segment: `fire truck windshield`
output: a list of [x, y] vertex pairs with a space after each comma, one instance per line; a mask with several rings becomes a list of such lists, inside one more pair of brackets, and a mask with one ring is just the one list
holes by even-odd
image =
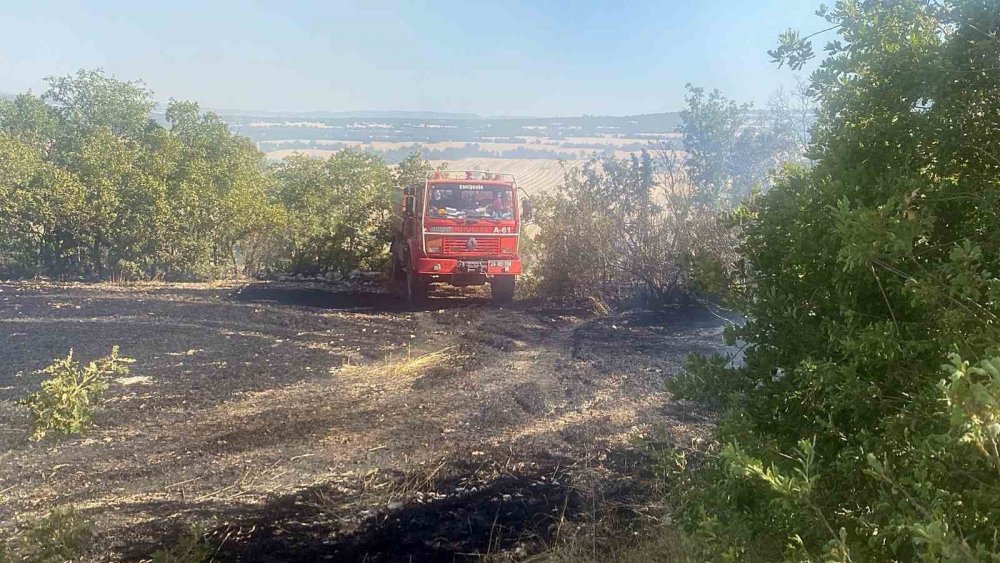
[[427, 212], [429, 218], [472, 219], [513, 219], [512, 188], [508, 186], [501, 186], [474, 184], [459, 184], [439, 184], [431, 186], [428, 197]]

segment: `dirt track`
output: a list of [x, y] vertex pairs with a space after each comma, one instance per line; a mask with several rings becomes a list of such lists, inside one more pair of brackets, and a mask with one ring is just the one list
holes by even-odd
[[[209, 529], [220, 560], [451, 560], [490, 554], [516, 560], [573, 533], [577, 525], [604, 517], [630, 523], [649, 492], [643, 474], [635, 469], [637, 437], [661, 430], [683, 445], [707, 431], [707, 417], [688, 406], [670, 401], [662, 382], [679, 369], [687, 353], [721, 348], [722, 317], [698, 308], [600, 319], [583, 310], [526, 302], [499, 309], [478, 295], [437, 294], [426, 311], [407, 313], [377, 285], [350, 291], [309, 284], [166, 285], [125, 288], [107, 285], [0, 283], [0, 533], [18, 518], [36, 517], [54, 506], [72, 504], [96, 521], [100, 533], [92, 555], [98, 559], [140, 559], [197, 523]], [[33, 372], [71, 349], [84, 361], [106, 354], [115, 343], [135, 361], [132, 378], [113, 384], [94, 431], [83, 437], [26, 441], [27, 416], [13, 401], [36, 388], [41, 378]], [[436, 351], [438, 361], [428, 368], [393, 374], [386, 366]]]

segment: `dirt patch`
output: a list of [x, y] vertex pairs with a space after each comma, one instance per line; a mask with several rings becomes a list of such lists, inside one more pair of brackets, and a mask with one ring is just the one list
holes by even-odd
[[[354, 288], [316, 283], [118, 286], [38, 283], [0, 284], [0, 531], [19, 518], [36, 516], [55, 506], [73, 504], [98, 524], [99, 538], [91, 556], [100, 560], [139, 559], [197, 522], [211, 528], [222, 560], [452, 560], [500, 553], [515, 559], [527, 556], [570, 527], [643, 492], [642, 480], [611, 460], [633, 455], [633, 439], [663, 427], [680, 442], [706, 433], [711, 419], [671, 400], [662, 383], [679, 369], [687, 352], [720, 348], [723, 318], [693, 310], [595, 319], [580, 311], [531, 302], [496, 308], [481, 292], [436, 288], [425, 311], [405, 312], [391, 293], [377, 286]], [[71, 349], [83, 360], [106, 354], [115, 343], [136, 360], [130, 379], [113, 385], [93, 431], [86, 436], [38, 443], [25, 441], [26, 417], [13, 401], [39, 386], [35, 371]]]

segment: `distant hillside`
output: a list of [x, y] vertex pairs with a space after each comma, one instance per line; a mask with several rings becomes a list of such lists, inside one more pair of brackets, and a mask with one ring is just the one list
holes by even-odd
[[347, 111], [343, 112], [321, 111], [290, 112], [255, 110], [223, 110], [212, 110], [220, 115], [228, 117], [250, 117], [288, 119], [377, 119], [381, 118], [402, 119], [476, 119], [481, 117], [475, 114], [467, 113], [434, 112], [430, 111]]
[[354, 142], [397, 142], [414, 143], [499, 141], [525, 144], [532, 138], [560, 139], [582, 137], [604, 137], [639, 138], [660, 137], [674, 133], [680, 123], [680, 112], [625, 116], [527, 117], [400, 117], [401, 111], [392, 116], [390, 111], [377, 116], [374, 111], [371, 117], [311, 117], [305, 114], [277, 114], [272, 116], [250, 115], [223, 115], [233, 129], [257, 142], [272, 142], [280, 140]]

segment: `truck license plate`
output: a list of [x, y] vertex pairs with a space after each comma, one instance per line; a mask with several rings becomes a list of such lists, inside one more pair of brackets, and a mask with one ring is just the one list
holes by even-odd
[[512, 260], [490, 260], [487, 265], [491, 268], [510, 268], [512, 264]]
[[473, 273], [485, 273], [487, 270], [487, 263], [482, 261], [459, 261], [459, 270], [466, 272]]

